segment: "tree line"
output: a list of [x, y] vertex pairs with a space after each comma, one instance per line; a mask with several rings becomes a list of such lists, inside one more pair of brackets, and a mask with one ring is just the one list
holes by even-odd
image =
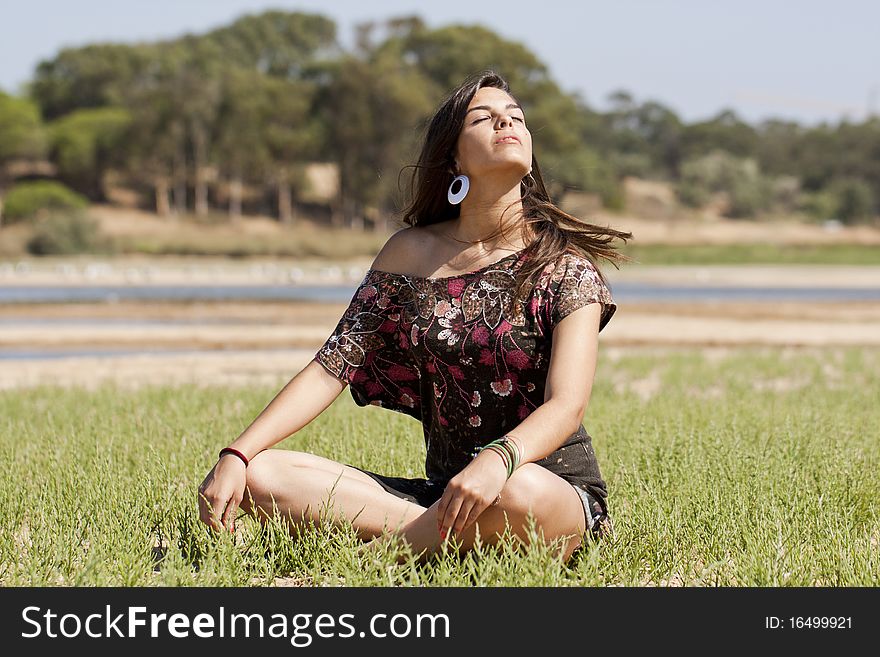
[[[295, 221], [297, 202], [307, 191], [306, 167], [312, 162], [332, 162], [338, 175], [337, 193], [327, 202], [333, 222], [342, 225], [387, 215], [402, 207], [407, 164], [414, 162], [421, 132], [438, 101], [469, 74], [491, 67], [506, 77], [525, 109], [540, 163], [556, 200], [574, 190], [597, 194], [607, 208], [623, 208], [623, 178], [633, 176], [671, 182], [684, 205], [699, 207], [721, 192], [729, 217], [750, 217], [772, 209], [852, 222], [875, 219], [880, 212], [880, 118], [809, 127], [778, 119], [751, 126], [727, 108], [708, 120], [685, 124], [672, 109], [653, 101], [638, 102], [622, 89], [611, 96], [611, 110], [597, 112], [579, 94], [566, 92], [529, 48], [475, 24], [429, 28], [417, 15], [359, 25], [354, 47], [342, 48], [334, 21], [320, 14], [272, 11], [244, 16], [219, 29], [148, 43], [101, 43], [66, 49], [39, 63], [22, 96], [0, 93], [0, 196], [6, 196], [7, 221], [22, 216], [23, 197], [28, 178], [50, 178], [90, 202], [107, 201], [109, 184], [134, 190], [141, 205], [163, 215], [224, 211], [234, 221], [250, 210], [271, 213], [286, 224]], [[51, 192], [58, 203], [67, 190]], [[29, 199], [46, 199], [31, 188]]]

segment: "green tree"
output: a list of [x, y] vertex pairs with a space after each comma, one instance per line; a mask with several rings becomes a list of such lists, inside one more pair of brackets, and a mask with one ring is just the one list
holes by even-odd
[[0, 92], [0, 226], [2, 226], [4, 209], [4, 192], [9, 183], [11, 176], [8, 172], [8, 168], [15, 160], [34, 160], [42, 158], [46, 151], [46, 137], [37, 106], [29, 100], [17, 98]]
[[68, 213], [85, 209], [88, 205], [88, 199], [56, 181], [40, 180], [41, 181], [21, 182], [11, 187], [6, 198], [6, 208], [7, 216], [10, 221], [23, 221], [44, 218], [53, 212]]
[[609, 203], [616, 205], [621, 197], [617, 174], [610, 160], [600, 158], [598, 152], [585, 145], [581, 128], [583, 108], [577, 97], [563, 92], [552, 79], [547, 68], [534, 53], [518, 42], [507, 40], [482, 26], [452, 25], [430, 30], [418, 17], [404, 17], [384, 24], [386, 39], [375, 47], [371, 38], [361, 38], [361, 50], [373, 48], [379, 53], [391, 53], [427, 78], [426, 95], [434, 100], [428, 105], [433, 106], [441, 96], [462, 82], [467, 76], [488, 68], [495, 70], [508, 81], [513, 92], [524, 106], [537, 157], [541, 161], [549, 191], [559, 202], [566, 191], [575, 189], [598, 192]]
[[[603, 152], [613, 161], [630, 170], [624, 173], [662, 179], [676, 179], [680, 173], [684, 125], [674, 111], [655, 101], [637, 103], [631, 94], [623, 90], [619, 90], [609, 95], [611, 107], [605, 121], [599, 121], [590, 116], [589, 138], [604, 146]], [[605, 134], [596, 134], [599, 130]]]
[[346, 56], [326, 68], [329, 83], [322, 85], [317, 101], [323, 121], [326, 147], [339, 168], [340, 188], [336, 217], [349, 226], [360, 226], [368, 215], [378, 230], [385, 230], [388, 209], [401, 206], [399, 179], [401, 166], [415, 160], [421, 130], [435, 103], [435, 89], [410, 58], [403, 56], [399, 33], [409, 28], [407, 20], [397, 19], [384, 26], [390, 36], [377, 46], [370, 37], [375, 24], [359, 25], [358, 53]]
[[294, 220], [291, 184], [302, 177], [302, 166], [317, 156], [321, 143], [321, 128], [316, 117], [310, 111], [313, 103], [314, 85], [309, 82], [267, 77], [264, 81], [266, 100], [266, 111], [262, 125], [263, 145], [268, 156], [270, 175], [276, 189], [279, 218], [282, 223], [290, 225]]
[[[271, 10], [260, 14], [243, 16], [229, 26], [212, 31], [204, 37], [223, 53], [224, 60], [258, 78], [247, 82], [233, 74], [227, 76], [222, 121], [230, 121], [245, 132], [232, 135], [234, 128], [221, 122], [216, 129], [223, 143], [214, 160], [231, 178], [231, 190], [241, 189], [235, 170], [243, 170], [245, 166], [268, 175], [276, 189], [279, 218], [285, 225], [293, 222], [293, 188], [301, 178], [303, 165], [318, 155], [323, 140], [321, 123], [313, 105], [319, 76], [325, 61], [337, 56], [336, 25], [332, 20], [317, 14]], [[241, 203], [235, 191], [231, 199], [230, 213], [234, 216]], [[234, 155], [235, 143], [241, 144], [250, 152]], [[253, 99], [243, 98], [240, 93], [254, 93]], [[252, 120], [259, 122], [254, 126], [245, 126]]]
[[218, 111], [214, 158], [221, 175], [227, 182], [229, 190], [228, 214], [233, 221], [240, 219], [242, 211], [242, 197], [244, 185], [249, 182], [256, 182], [269, 168], [270, 156], [265, 131], [270, 99], [263, 76], [255, 76], [251, 70], [231, 66], [223, 74], [220, 106]]
[[683, 159], [702, 156], [716, 150], [723, 150], [735, 156], [744, 157], [752, 156], [756, 152], [759, 139], [757, 132], [753, 127], [742, 121], [733, 110], [723, 110], [714, 117], [707, 121], [694, 123], [684, 127], [681, 137], [681, 155]]
[[723, 193], [728, 199], [726, 215], [735, 218], [751, 217], [770, 206], [773, 200], [773, 189], [769, 181], [763, 177], [756, 161], [751, 158], [739, 158], [720, 150], [715, 150], [704, 156], [692, 158], [682, 164], [682, 175], [676, 189], [679, 200], [687, 206], [698, 207], [706, 203], [714, 193]]
[[129, 85], [148, 73], [153, 62], [154, 50], [131, 45], [106, 43], [63, 49], [53, 58], [41, 61], [37, 66], [34, 78], [29, 87], [29, 95], [39, 104], [44, 120], [51, 121], [78, 109], [122, 105]]
[[336, 26], [333, 20], [318, 14], [271, 10], [258, 14], [242, 16], [230, 25], [208, 32], [203, 38], [215, 44], [225, 62], [261, 74], [292, 80], [307, 78], [312, 72], [315, 62], [334, 57], [338, 54], [338, 45], [336, 41]]
[[[156, 65], [150, 75], [141, 77], [126, 90], [125, 103], [130, 110], [132, 121], [126, 143], [124, 169], [135, 186], [139, 188], [146, 186], [153, 195], [155, 211], [161, 216], [172, 216], [177, 213], [173, 206], [185, 211], [185, 179], [181, 174], [185, 156], [184, 140], [185, 126], [178, 108], [173, 87], [168, 81], [172, 76], [163, 69], [164, 60], [155, 56]], [[175, 188], [174, 201], [172, 205], [172, 192]]]
[[468, 76], [483, 69], [491, 68], [501, 73], [524, 103], [534, 105], [550, 80], [548, 68], [530, 51], [520, 43], [507, 40], [483, 26], [475, 25], [450, 25], [435, 29], [429, 29], [419, 20], [411, 20], [397, 25], [398, 33], [391, 38], [403, 40], [401, 53], [407, 62], [414, 64], [421, 71], [444, 93], [459, 85]]
[[174, 76], [171, 83], [178, 92], [175, 96], [178, 111], [188, 136], [192, 162], [194, 198], [194, 211], [197, 216], [206, 216], [209, 210], [208, 197], [208, 185], [211, 180], [210, 164], [213, 134], [221, 100], [221, 86], [220, 73], [223, 67], [222, 50], [217, 44], [208, 39], [187, 36], [177, 42], [174, 49], [178, 59], [174, 68]]
[[104, 174], [112, 167], [119, 167], [123, 160], [123, 148], [131, 121], [131, 117], [127, 110], [117, 107], [75, 110], [48, 125], [51, 158], [57, 164], [59, 180], [96, 201], [105, 201]]
[[828, 186], [828, 190], [834, 199], [836, 218], [843, 222], [849, 224], [873, 218], [877, 214], [876, 203], [871, 186], [863, 180], [855, 178], [840, 178], [835, 180]]
[[760, 124], [757, 129], [759, 136], [756, 146], [755, 155], [761, 165], [761, 169], [769, 175], [775, 176], [787, 174], [796, 176], [800, 154], [800, 148], [805, 132], [803, 127], [794, 122], [779, 120], [767, 120]]
[[27, 243], [27, 251], [34, 255], [63, 255], [83, 253], [112, 253], [113, 243], [101, 233], [99, 222], [81, 212], [66, 212], [61, 214], [52, 214], [37, 221], [33, 234]]
[[355, 226], [363, 219], [365, 206], [379, 201], [377, 182], [378, 178], [378, 151], [381, 147], [376, 140], [374, 120], [378, 118], [376, 111], [382, 102], [375, 86], [376, 80], [368, 63], [353, 56], [346, 56], [326, 69], [330, 74], [330, 81], [321, 87], [317, 102], [324, 125], [325, 145], [326, 150], [336, 163], [339, 173], [339, 185], [338, 204], [334, 210], [334, 224], [342, 222], [349, 227]]

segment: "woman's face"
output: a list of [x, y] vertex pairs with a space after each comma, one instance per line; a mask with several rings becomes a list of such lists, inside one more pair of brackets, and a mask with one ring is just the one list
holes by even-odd
[[503, 90], [491, 87], [485, 87], [477, 90], [469, 105], [457, 143], [456, 161], [459, 172], [472, 177], [507, 171], [521, 179], [531, 170], [532, 154], [532, 138], [526, 126], [523, 111], [512, 97]]

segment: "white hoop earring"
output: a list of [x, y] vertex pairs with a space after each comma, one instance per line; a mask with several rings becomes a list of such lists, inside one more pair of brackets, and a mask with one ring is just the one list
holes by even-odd
[[447, 196], [449, 204], [456, 205], [461, 203], [466, 196], [469, 190], [469, 178], [465, 175], [462, 174], [455, 177], [449, 187]]

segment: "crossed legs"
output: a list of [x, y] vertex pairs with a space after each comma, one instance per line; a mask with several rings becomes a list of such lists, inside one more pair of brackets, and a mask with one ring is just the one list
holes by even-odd
[[[397, 534], [409, 543], [416, 555], [422, 553], [422, 559], [441, 548], [442, 541], [437, 528], [437, 502], [427, 508], [390, 494], [368, 475], [356, 469], [313, 454], [271, 448], [253, 458], [248, 468], [247, 489], [241, 508], [263, 522], [271, 516], [275, 507], [288, 524], [292, 534], [296, 534], [304, 521], [316, 521], [330, 500], [332, 518], [350, 521], [361, 539], [367, 541], [388, 533]], [[562, 556], [566, 560], [580, 544], [585, 522], [582, 503], [571, 485], [546, 469], [531, 462], [519, 467], [503, 487], [499, 504], [487, 508], [472, 525], [456, 538], [463, 551], [470, 550], [475, 540], [478, 525], [482, 543], [494, 544], [505, 529], [507, 519], [514, 535], [527, 542], [528, 514], [534, 515], [537, 530], [548, 543], [559, 537], [568, 537], [563, 541]]]

